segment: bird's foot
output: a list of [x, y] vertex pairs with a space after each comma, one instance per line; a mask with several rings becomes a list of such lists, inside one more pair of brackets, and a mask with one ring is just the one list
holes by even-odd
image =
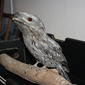
[[46, 68], [45, 64], [42, 68]]
[[36, 68], [39, 62], [38, 61], [34, 64], [34, 65]]
[[38, 61], [33, 65], [36, 67], [46, 68], [48, 66], [46, 66], [42, 64]]

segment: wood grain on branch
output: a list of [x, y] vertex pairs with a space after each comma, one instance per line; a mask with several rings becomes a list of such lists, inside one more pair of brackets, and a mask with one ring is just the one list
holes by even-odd
[[74, 85], [72, 84], [63, 78], [63, 77], [59, 75], [57, 71], [45, 68], [42, 68], [36, 67], [32, 65], [26, 64], [16, 60], [5, 54], [1, 54], [0, 57], [0, 64], [2, 64], [5, 68], [6, 69], [11, 72], [18, 75], [23, 78], [34, 83], [36, 83], [42, 85]]

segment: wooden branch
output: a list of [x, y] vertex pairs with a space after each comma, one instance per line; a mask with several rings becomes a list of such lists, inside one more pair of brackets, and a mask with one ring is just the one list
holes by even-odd
[[36, 67], [32, 65], [28, 65], [19, 61], [16, 60], [5, 54], [1, 54], [0, 57], [0, 64], [1, 64], [9, 71], [20, 76], [25, 79], [32, 82], [42, 85], [74, 85], [72, 84], [66, 80], [61, 76], [60, 76], [56, 70], [46, 69], [48, 68], [42, 68]]

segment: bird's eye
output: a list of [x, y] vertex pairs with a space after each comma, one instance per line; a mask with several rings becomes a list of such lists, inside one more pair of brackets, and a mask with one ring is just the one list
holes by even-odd
[[29, 16], [28, 21], [30, 21], [31, 23], [32, 19], [31, 16], [30, 18]]

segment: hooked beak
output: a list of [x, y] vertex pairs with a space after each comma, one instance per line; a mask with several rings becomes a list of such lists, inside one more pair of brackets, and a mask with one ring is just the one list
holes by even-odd
[[20, 18], [15, 17], [13, 18], [12, 19], [15, 24], [23, 23], [22, 24], [24, 23], [19, 19]]
[[17, 21], [21, 22], [20, 21], [17, 17], [13, 17], [12, 19], [15, 23], [15, 21], [19, 22]]
[[14, 17], [12, 19], [12, 21], [16, 22], [20, 22], [20, 21], [19, 17], [18, 19], [19, 13], [14, 14]]

